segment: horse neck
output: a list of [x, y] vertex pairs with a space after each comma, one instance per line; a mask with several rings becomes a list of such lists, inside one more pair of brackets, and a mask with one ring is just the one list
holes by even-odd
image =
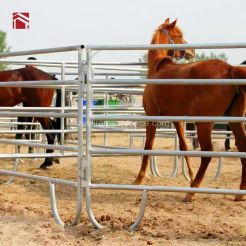
[[[149, 49], [147, 58], [148, 68], [148, 73], [147, 77], [149, 78], [152, 74], [156, 72], [156, 69], [158, 65], [162, 60], [166, 58], [170, 59], [170, 57], [168, 55], [168, 51], [166, 50], [161, 49], [158, 49], [154, 50], [150, 50]], [[155, 34], [152, 39], [151, 44], [163, 44], [161, 43], [160, 42], [160, 35], [156, 34]]]
[[20, 69], [20, 71], [22, 75], [24, 81], [27, 81], [36, 80], [35, 77], [34, 75], [33, 77], [33, 72], [31, 68], [30, 70], [31, 65], [30, 67], [29, 65], [25, 67]]
[[25, 76], [27, 80], [35, 80], [33, 81], [40, 80], [46, 80], [51, 79], [51, 76], [50, 75], [46, 73], [41, 70], [37, 69], [37, 68], [30, 65], [27, 65], [23, 70], [24, 76]]

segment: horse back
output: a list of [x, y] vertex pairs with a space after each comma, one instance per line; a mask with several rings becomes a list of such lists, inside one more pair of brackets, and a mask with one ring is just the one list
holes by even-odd
[[[144, 98], [145, 105], [148, 105], [149, 100], [152, 105], [154, 101], [155, 107], [159, 109], [160, 114], [167, 115], [194, 115], [198, 116], [207, 115], [213, 116], [223, 115], [230, 104], [236, 91], [236, 87], [231, 85], [171, 85], [173, 84], [165, 85], [151, 85], [146, 85], [144, 96], [149, 98]], [[231, 72], [232, 66], [220, 60], [208, 60], [210, 61], [205, 61], [186, 64], [169, 64], [162, 67], [152, 78], [161, 79], [204, 79], [229, 78]]]
[[[14, 106], [18, 104], [23, 103], [27, 106], [39, 106], [43, 107], [51, 105], [54, 93], [54, 89], [46, 88], [33, 88], [11, 87], [0, 87], [0, 106]], [[8, 70], [0, 72], [0, 82], [25, 81], [51, 80], [55, 79], [52, 76], [45, 72], [36, 68], [28, 66], [20, 69]]]

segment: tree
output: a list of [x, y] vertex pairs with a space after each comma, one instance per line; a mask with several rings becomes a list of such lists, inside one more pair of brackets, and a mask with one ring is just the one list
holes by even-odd
[[[145, 53], [142, 55], [143, 56], [139, 58], [138, 61], [140, 63], [147, 63], [147, 53]], [[147, 69], [147, 64], [143, 65], [141, 65], [142, 68]], [[147, 76], [140, 76], [141, 78], [145, 78]]]
[[[228, 58], [225, 53], [216, 54], [212, 52], [211, 51], [209, 55], [205, 54], [205, 52], [201, 52], [203, 53], [196, 53], [195, 57], [191, 60], [191, 62], [205, 60], [217, 59], [222, 60], [226, 62], [227, 62]], [[147, 61], [147, 53], [145, 53], [138, 59], [139, 63], [146, 63]], [[147, 65], [142, 65], [143, 68], [147, 68]]]
[[227, 62], [228, 58], [225, 53], [216, 54], [212, 52], [211, 51], [209, 55], [204, 54], [206, 53], [204, 52], [200, 53], [196, 53], [194, 60], [197, 61], [205, 60], [216, 59], [222, 60], [226, 62]]
[[[0, 30], [0, 52], [6, 52], [10, 50], [10, 47], [7, 46], [6, 39], [7, 35], [6, 32]], [[5, 70], [7, 66], [8, 65], [4, 64], [0, 63], [0, 71], [3, 70]]]

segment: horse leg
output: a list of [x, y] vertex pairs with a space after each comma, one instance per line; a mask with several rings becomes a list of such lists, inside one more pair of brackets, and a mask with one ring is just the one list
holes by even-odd
[[[56, 121], [51, 119], [50, 118], [53, 129], [58, 130], [62, 129], [61, 128], [61, 121], [59, 117]], [[58, 133], [56, 134], [58, 143], [61, 144], [61, 135], [62, 134]], [[53, 159], [54, 162], [59, 164], [60, 162], [59, 158], [55, 157]], [[59, 122], [57, 124], [57, 122], [59, 118]]]
[[[17, 126], [17, 130], [24, 130], [25, 128], [26, 127], [22, 124], [18, 124], [19, 123], [27, 122], [26, 121], [26, 117], [17, 117]], [[18, 139], [22, 139], [23, 133], [17, 133], [15, 137], [15, 139], [20, 140]], [[17, 153], [20, 153], [20, 145], [17, 145]]]
[[[187, 146], [185, 137], [184, 126], [183, 122], [175, 122], [174, 124], [176, 128], [179, 139], [179, 142], [180, 150], [185, 151], [189, 150], [188, 149], [188, 146]], [[191, 164], [191, 161], [189, 156], [185, 156], [185, 159], [187, 164], [189, 175], [192, 182], [194, 178], [194, 172], [193, 168]]]
[[[212, 151], [213, 149], [211, 138], [211, 134], [213, 125], [213, 123], [207, 123], [196, 123], [197, 128], [198, 140], [202, 151]], [[191, 187], [196, 188], [198, 188], [200, 185], [203, 179], [207, 168], [212, 158], [210, 157], [201, 157], [201, 163], [198, 171], [196, 175], [194, 180], [191, 183]], [[194, 198], [195, 193], [188, 193], [184, 199], [185, 202], [191, 202]]]
[[[229, 133], [225, 136], [227, 136], [227, 139], [225, 141], [225, 150], [230, 150], [231, 149], [230, 144], [230, 133]], [[229, 131], [232, 129], [230, 127], [228, 123], [226, 126], [226, 130]]]
[[[242, 123], [229, 123], [231, 129], [235, 137], [235, 143], [237, 147], [239, 152], [246, 152], [246, 137], [244, 123], [240, 122]], [[234, 99], [233, 103], [227, 113], [230, 116], [244, 116], [245, 112], [246, 100], [244, 93], [240, 92], [240, 94]], [[242, 173], [241, 180], [240, 189], [245, 190], [246, 190], [246, 160], [245, 158], [241, 158], [242, 168]], [[241, 201], [245, 200], [246, 197], [242, 195], [236, 195], [235, 200], [236, 201]]]
[[[191, 133], [190, 135], [192, 138], [192, 145], [194, 150], [198, 148], [199, 146], [198, 140], [197, 137], [195, 137], [196, 134], [195, 133]], [[195, 130], [195, 124], [193, 123], [187, 123], [186, 125], [186, 129], [189, 130], [193, 130], [191, 131]]]
[[[243, 123], [230, 123], [230, 126], [232, 130], [236, 140], [236, 144], [239, 151], [242, 152], [246, 152], [246, 136], [245, 132], [244, 125]], [[246, 160], [245, 158], [241, 158], [242, 168], [242, 172], [240, 188], [242, 190], [246, 190]], [[242, 201], [246, 200], [246, 197], [242, 195], [236, 195], [235, 200], [236, 201]]]
[[[28, 134], [30, 133], [26, 133], [25, 136], [26, 140], [35, 140], [35, 134], [32, 133]], [[26, 119], [25, 117], [25, 122], [30, 123], [34, 122], [34, 118], [28, 117]], [[32, 125], [27, 125], [26, 130], [36, 129], [36, 126]], [[28, 147], [28, 153], [32, 153], [34, 152], [34, 148], [32, 147]]]
[[[17, 130], [24, 130], [25, 126], [22, 124], [18, 124], [19, 123], [26, 122], [26, 118], [24, 117], [17, 117], [17, 126]], [[17, 133], [15, 137], [15, 139], [21, 139], [23, 135], [23, 133]]]
[[[192, 139], [193, 150], [194, 149], [195, 151], [198, 147], [199, 149], [199, 146], [198, 139], [195, 137]], [[196, 134], [192, 134], [192, 136], [195, 136], [195, 135]]]
[[[49, 130], [53, 129], [53, 127], [50, 118], [37, 118], [41, 125], [44, 130]], [[41, 169], [45, 169], [53, 164], [53, 157], [46, 157], [44, 161], [40, 166]], [[53, 145], [55, 140], [55, 134], [53, 133], [47, 133], [45, 134], [47, 139], [48, 144]], [[47, 148], [46, 153], [52, 153], [55, 151]]]
[[[155, 136], [156, 128], [156, 122], [148, 122], [146, 126], [146, 137], [144, 150], [151, 150], [153, 145]], [[141, 184], [146, 175], [148, 165], [149, 155], [144, 155], [142, 159], [142, 163], [141, 168], [139, 172], [138, 176], [133, 183], [134, 184]]]

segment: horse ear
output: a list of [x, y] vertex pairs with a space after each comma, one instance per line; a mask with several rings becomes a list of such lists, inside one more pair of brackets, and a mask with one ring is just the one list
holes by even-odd
[[164, 23], [165, 24], [169, 24], [169, 22], [170, 18], [167, 18]]
[[177, 20], [177, 19], [173, 21], [170, 25], [171, 26], [174, 28], [176, 24]]

